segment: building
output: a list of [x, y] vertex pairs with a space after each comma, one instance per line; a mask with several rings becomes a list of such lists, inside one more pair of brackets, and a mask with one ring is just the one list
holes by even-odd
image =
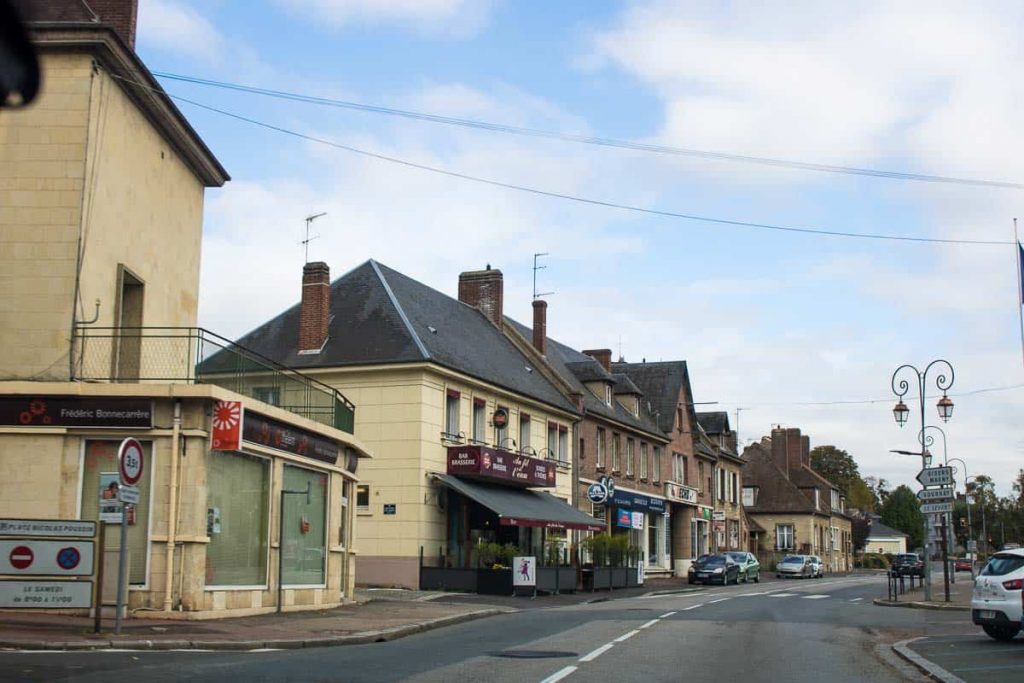
[[604, 523], [575, 509], [573, 471], [581, 414], [569, 387], [554, 373], [534, 346], [503, 316], [503, 275], [497, 268], [461, 273], [456, 300], [371, 259], [331, 282], [326, 263], [306, 264], [301, 302], [240, 339], [239, 343], [277, 362], [294, 367], [343, 392], [359, 406], [354, 428], [375, 455], [362, 471], [356, 501], [359, 530], [358, 583], [418, 588], [421, 563], [474, 569], [490, 559], [492, 544], [510, 545], [538, 557], [567, 556], [574, 531], [604, 530]]
[[669, 502], [669, 512], [672, 567], [676, 576], [685, 576], [692, 561], [712, 550], [711, 529], [713, 514], [712, 476], [715, 457], [713, 450], [703, 456], [698, 456], [698, 423], [695, 411], [687, 365], [684, 360], [652, 363], [612, 363], [612, 372], [626, 375], [643, 393], [644, 401], [650, 403], [650, 410], [660, 429], [669, 439], [666, 449], [669, 463], [663, 463], [664, 489], [665, 497]]
[[738, 455], [736, 448], [736, 434], [730, 428], [728, 413], [724, 411], [696, 413], [700, 433], [699, 452], [714, 456], [713, 475], [714, 484], [713, 545], [717, 551], [737, 551], [746, 550], [748, 546], [748, 530], [741, 502], [744, 460]]
[[890, 554], [899, 554], [907, 552], [907, 543], [908, 535], [882, 523], [880, 516], [872, 515], [869, 522], [869, 528], [864, 547], [864, 551], [869, 553]]
[[[352, 501], [359, 460], [369, 452], [351, 433], [353, 406], [340, 393], [292, 370], [268, 362], [196, 326], [204, 188], [223, 186], [229, 176], [133, 51], [136, 5], [132, 0], [18, 2], [40, 56], [45, 85], [33, 106], [0, 115], [0, 370], [0, 446], [7, 474], [0, 483], [0, 517], [93, 520], [105, 523], [103, 602], [114, 601], [112, 583], [123, 530], [129, 559], [128, 606], [153, 617], [198, 618], [333, 606], [352, 598], [354, 570]], [[140, 440], [144, 464], [137, 506], [123, 510], [111, 502], [117, 483], [117, 450], [126, 436]], [[234, 363], [230, 376], [203, 375], [200, 360], [213, 350]], [[274, 406], [264, 400], [270, 392], [303, 398]], [[282, 489], [309, 491], [308, 495], [282, 496]]]
[[845, 499], [839, 490], [810, 468], [809, 438], [795, 428], [775, 428], [770, 436], [744, 449], [743, 457], [746, 462], [743, 485], [743, 505], [750, 520], [764, 531], [755, 532], [751, 526], [751, 545], [756, 545], [756, 553], [763, 564], [771, 566], [786, 553], [811, 554], [821, 556], [829, 571], [848, 571], [852, 566], [852, 521], [845, 511]]
[[[536, 299], [533, 303], [534, 317], [532, 330], [514, 321], [508, 320], [523, 336], [531, 338], [536, 349], [566, 385], [565, 392], [582, 408], [582, 419], [577, 430], [575, 501], [579, 509], [605, 523], [612, 534], [628, 534], [630, 546], [639, 553], [648, 574], [671, 573], [670, 503], [665, 494], [665, 484], [670, 481], [670, 463], [664, 454], [669, 438], [661, 431], [641, 390], [623, 373], [612, 373], [609, 349], [578, 351], [547, 337], [547, 302]], [[594, 487], [595, 497], [588, 494], [600, 478], [607, 478], [614, 485], [611, 497], [607, 497], [602, 487]]]

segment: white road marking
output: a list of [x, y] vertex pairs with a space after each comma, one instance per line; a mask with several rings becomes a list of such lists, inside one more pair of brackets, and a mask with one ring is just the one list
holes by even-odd
[[727, 597], [726, 598], [722, 598], [708, 602], [707, 604], [714, 604], [722, 602], [731, 599]]
[[659, 619], [653, 619], [648, 622], [638, 627], [640, 630], [648, 628], [658, 623]]
[[689, 611], [704, 606], [702, 605], [704, 604], [700, 603], [683, 609], [682, 611]]
[[863, 600], [863, 598], [861, 597], [857, 597], [859, 598], [855, 598], [848, 601], [852, 603], [857, 602]]
[[608, 643], [597, 648], [578, 660], [580, 662], [587, 662], [592, 661], [613, 647], [613, 643]]
[[785, 597], [792, 597], [796, 595], [798, 595], [794, 593], [773, 593], [770, 597], [778, 598]]
[[659, 617], [660, 619], [664, 619], [669, 617], [677, 613], [678, 612], [672, 611], [674, 612], [669, 612], [664, 614]]
[[614, 643], [615, 642], [621, 643], [639, 633], [639, 630], [633, 630], [614, 639]]
[[739, 594], [735, 597], [744, 597], [759, 596], [764, 595], [767, 593], [761, 592], [755, 592], [753, 593], [749, 593]]
[[801, 596], [803, 600], [804, 599], [825, 599], [831, 597], [828, 595], [818, 594], [809, 595]]
[[574, 666], [567, 666], [541, 681], [541, 683], [556, 683], [576, 671], [578, 667]]

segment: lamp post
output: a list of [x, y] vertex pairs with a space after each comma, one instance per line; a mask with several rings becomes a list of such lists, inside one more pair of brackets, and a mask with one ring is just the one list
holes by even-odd
[[[931, 362], [921, 371], [909, 364], [900, 365], [894, 372], [891, 381], [892, 392], [899, 398], [893, 410], [894, 419], [901, 428], [906, 424], [910, 411], [902, 399], [910, 392], [912, 381], [919, 392], [921, 454], [923, 467], [927, 467], [925, 456], [927, 452], [925, 445], [925, 431], [927, 424], [925, 418], [925, 393], [929, 372], [936, 366], [942, 371], [935, 378], [936, 387], [944, 393], [937, 405], [939, 416], [945, 423], [952, 417], [953, 403], [946, 393], [953, 383], [955, 375], [952, 365], [946, 360], [938, 359]], [[932, 601], [931, 578], [931, 554], [928, 539], [929, 526], [926, 515], [924, 527], [925, 561], [925, 601]]]

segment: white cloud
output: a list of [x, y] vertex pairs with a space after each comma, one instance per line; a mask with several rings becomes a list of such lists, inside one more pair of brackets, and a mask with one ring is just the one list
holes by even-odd
[[225, 40], [218, 30], [201, 14], [188, 4], [177, 0], [143, 0], [139, 6], [138, 29], [138, 43], [163, 51], [179, 53], [208, 62], [212, 62], [222, 55], [225, 48]]
[[486, 24], [492, 4], [491, 0], [302, 0], [277, 0], [278, 4], [288, 8], [291, 12], [324, 22], [336, 28], [349, 25], [379, 25], [396, 24], [424, 33], [445, 35], [460, 38], [475, 34]]

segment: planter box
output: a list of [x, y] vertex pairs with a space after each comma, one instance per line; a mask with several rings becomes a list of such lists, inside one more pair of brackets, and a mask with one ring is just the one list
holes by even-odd
[[637, 567], [626, 567], [626, 587], [636, 587], [640, 585], [639, 580]]
[[622, 567], [615, 567], [611, 569], [612, 575], [612, 586], [615, 588], [623, 588], [628, 586], [628, 577], [631, 570], [630, 568]]
[[472, 569], [433, 567], [421, 567], [420, 574], [420, 590], [446, 590], [472, 592], [477, 592], [477, 569]]
[[513, 595], [513, 575], [511, 569], [477, 569], [477, 584], [476, 591], [481, 594], [498, 595]]
[[574, 592], [576, 589], [576, 571], [574, 567], [570, 566], [560, 566], [556, 567], [537, 567], [537, 581], [536, 590], [549, 593], [562, 592]]

